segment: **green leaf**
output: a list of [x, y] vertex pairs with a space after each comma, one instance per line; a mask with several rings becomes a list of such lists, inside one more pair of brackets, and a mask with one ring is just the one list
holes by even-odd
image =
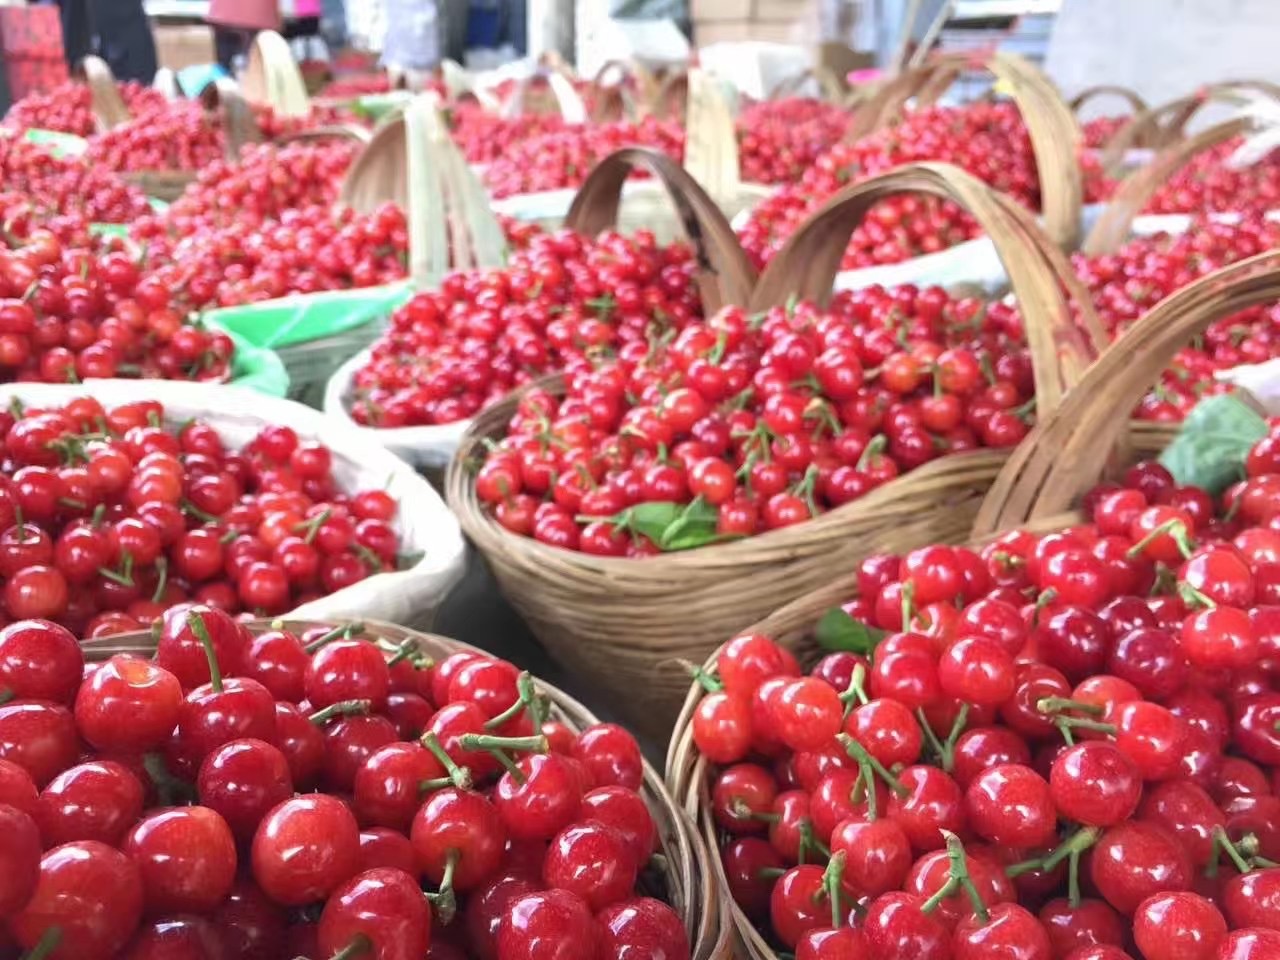
[[713, 542], [717, 536], [718, 510], [699, 497], [689, 503], [662, 533], [657, 543], [660, 549], [667, 551], [690, 549]]
[[1245, 460], [1251, 447], [1268, 433], [1265, 419], [1232, 393], [1207, 397], [1196, 405], [1187, 417], [1174, 440], [1160, 456], [1159, 462], [1168, 469], [1180, 485], [1194, 485], [1215, 494], [1244, 477]]
[[815, 639], [822, 648], [829, 651], [847, 651], [867, 655], [871, 654], [880, 640], [887, 635], [887, 631], [873, 628], [854, 618], [839, 606], [827, 611], [819, 621], [815, 631]]
[[631, 528], [636, 532], [641, 533], [660, 546], [663, 533], [680, 517], [685, 505], [672, 502], [648, 502], [639, 504], [623, 512], [629, 516]]

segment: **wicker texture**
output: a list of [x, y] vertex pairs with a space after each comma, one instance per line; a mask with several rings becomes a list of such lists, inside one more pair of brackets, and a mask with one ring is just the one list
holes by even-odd
[[304, 78], [287, 41], [277, 32], [265, 30], [257, 33], [249, 50], [247, 63], [240, 79], [245, 95], [251, 102], [267, 104], [279, 115], [292, 117], [306, 117], [311, 105]]
[[[859, 500], [798, 525], [738, 541], [640, 560], [605, 558], [556, 549], [504, 531], [482, 508], [475, 495], [472, 470], [484, 456], [486, 442], [503, 435], [518, 400], [512, 396], [479, 415], [463, 440], [446, 476], [446, 495], [464, 530], [489, 562], [501, 588], [553, 655], [620, 697], [620, 708], [648, 732], [665, 734], [688, 687], [674, 659], [700, 660], [728, 635], [829, 579], [832, 568], [848, 567], [868, 552], [902, 549], [922, 539], [957, 542], [967, 534], [981, 499], [1007, 458], [1007, 451], [985, 449], [935, 460], [875, 490]], [[994, 238], [1021, 300], [1036, 361], [1038, 402], [1048, 411], [1099, 349], [1103, 335], [1086, 297], [1078, 302], [1078, 322], [1061, 291], [1080, 288], [1066, 262], [1029, 217], [968, 174], [944, 164], [904, 168], [849, 188], [798, 230], [759, 283], [752, 308], [784, 303], [792, 294], [826, 296], [836, 265], [861, 212], [882, 193], [918, 189], [951, 197], [967, 206]], [[714, 267], [714, 257], [700, 244], [698, 263]], [[705, 283], [724, 274], [703, 274]], [[742, 302], [727, 294], [722, 302]]]
[[[1246, 307], [1280, 298], [1280, 252], [1272, 252], [1232, 265], [1195, 282], [1161, 302], [1103, 354], [1053, 412], [1044, 417], [1013, 454], [985, 498], [968, 539], [979, 543], [1006, 529], [1021, 527], [1043, 532], [1062, 528], [1081, 519], [1067, 509], [1102, 477], [1108, 459], [1098, 453], [1122, 443], [1127, 424], [1114, 410], [1131, 408], [1159, 377], [1178, 349], [1219, 318]], [[692, 718], [704, 691], [696, 682], [688, 690], [666, 760], [667, 786], [697, 824], [709, 849], [717, 850], [719, 838], [710, 805], [711, 767], [692, 742]], [[744, 631], [766, 634], [810, 664], [819, 654], [811, 632], [825, 612], [857, 596], [857, 572], [846, 573], [758, 620]], [[719, 856], [712, 856], [713, 875], [723, 897], [722, 911], [735, 928], [735, 956], [752, 960], [779, 960], [776, 952], [731, 899]], [[705, 661], [705, 671], [715, 676], [718, 651]], [[907, 549], [941, 541], [928, 536], [903, 546]]]
[[[661, 777], [646, 761], [642, 791], [658, 830], [664, 861], [662, 895], [683, 918], [691, 942], [693, 960], [732, 960], [727, 946], [728, 928], [721, 929], [718, 896], [702, 868], [707, 856], [700, 839], [667, 791]], [[385, 641], [390, 656], [407, 641], [412, 641], [420, 652], [438, 661], [458, 651], [484, 652], [443, 636], [416, 632], [397, 625], [364, 620], [365, 635]], [[138, 632], [81, 642], [87, 660], [97, 663], [117, 654], [153, 655], [157, 642], [150, 632]], [[576, 731], [600, 722], [586, 707], [560, 690], [539, 682], [537, 690], [551, 700], [553, 716]], [[285, 620], [284, 627], [296, 632], [337, 625], [331, 622]], [[279, 628], [281, 621], [257, 620], [247, 624], [251, 632], [258, 633]]]

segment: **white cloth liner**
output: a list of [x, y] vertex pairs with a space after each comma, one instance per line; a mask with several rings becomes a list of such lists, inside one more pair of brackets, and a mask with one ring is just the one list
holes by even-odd
[[15, 396], [29, 406], [59, 406], [77, 397], [92, 396], [109, 407], [144, 399], [160, 401], [171, 426], [195, 417], [213, 426], [230, 449], [240, 449], [252, 440], [265, 424], [291, 426], [302, 438], [322, 440], [332, 451], [332, 473], [339, 487], [346, 491], [382, 488], [396, 499], [398, 510], [394, 525], [400, 536], [402, 554], [422, 553], [421, 559], [408, 570], [379, 574], [293, 610], [288, 616], [301, 619], [367, 618], [426, 628], [444, 598], [464, 573], [465, 543], [457, 520], [427, 481], [376, 441], [301, 404], [230, 386], [166, 381], [101, 380], [72, 385], [17, 383], [0, 385], [0, 405], [7, 406]]

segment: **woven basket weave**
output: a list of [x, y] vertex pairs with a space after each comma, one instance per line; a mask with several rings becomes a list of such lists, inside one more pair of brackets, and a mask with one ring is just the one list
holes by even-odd
[[[1100, 357], [1051, 415], [1044, 417], [1011, 456], [985, 498], [970, 531], [970, 542], [983, 542], [1003, 530], [1020, 527], [1041, 531], [1060, 529], [1081, 519], [1068, 511], [1114, 465], [1102, 452], [1123, 446], [1126, 420], [1115, 416], [1115, 409], [1130, 409], [1153, 384], [1180, 348], [1218, 319], [1248, 306], [1280, 299], [1280, 251], [1243, 261], [1199, 280], [1161, 302]], [[672, 793], [695, 820], [709, 849], [717, 851], [720, 838], [710, 811], [711, 766], [699, 753], [692, 739], [692, 717], [705, 691], [696, 682], [689, 688], [668, 753], [665, 776]], [[857, 596], [857, 573], [846, 573], [767, 615], [742, 632], [763, 633], [795, 652], [803, 664], [812, 663], [820, 654], [811, 634], [824, 613]], [[712, 857], [712, 874], [723, 899], [722, 911], [735, 928], [734, 955], [747, 960], [780, 960], [776, 952], [729, 896], [720, 857]], [[940, 541], [927, 535], [898, 549], [913, 548]], [[705, 661], [705, 671], [715, 676], [718, 651]], [[836, 569], [853, 570], [853, 564], [842, 564]]]
[[[553, 548], [503, 530], [477, 502], [472, 471], [484, 457], [487, 442], [503, 435], [518, 400], [512, 396], [481, 414], [463, 440], [446, 476], [446, 495], [468, 536], [487, 559], [503, 591], [555, 657], [619, 697], [619, 708], [644, 730], [665, 735], [688, 686], [674, 659], [701, 660], [725, 637], [829, 579], [833, 567], [849, 566], [868, 552], [900, 549], [923, 538], [957, 542], [967, 534], [981, 499], [1006, 459], [1009, 451], [986, 449], [935, 460], [882, 486], [861, 499], [799, 525], [734, 542], [639, 560], [603, 558]], [[886, 194], [917, 191], [953, 198], [977, 217], [997, 246], [1022, 305], [1033, 354], [1039, 408], [1049, 412], [1101, 348], [1104, 336], [1090, 305], [1064, 257], [1024, 212], [963, 171], [941, 164], [907, 167], [845, 189], [796, 232], [759, 281], [749, 303], [753, 310], [784, 303], [793, 296], [825, 301], [849, 235], [867, 208]], [[726, 259], [707, 244], [707, 220], [689, 212], [701, 264]], [[1078, 309], [1073, 315], [1062, 290], [1076, 291]], [[722, 273], [703, 277], [704, 284], [717, 284]], [[722, 302], [744, 303], [740, 296], [729, 293]], [[715, 309], [704, 287], [704, 304]]]
[[[656, 771], [646, 761], [642, 792], [657, 827], [662, 855], [662, 890], [653, 892], [670, 903], [684, 920], [695, 960], [732, 960], [727, 948], [728, 929], [721, 930], [718, 897], [703, 868], [707, 855], [696, 833], [673, 800]], [[413, 631], [393, 624], [364, 620], [365, 634], [387, 642], [389, 657], [407, 641], [412, 641], [420, 652], [437, 661], [459, 651], [484, 652], [446, 637]], [[82, 642], [87, 661], [99, 662], [117, 654], [153, 655], [157, 644], [150, 632], [137, 632]], [[556, 688], [538, 682], [538, 690], [551, 700], [553, 716], [577, 732], [599, 722], [582, 704]], [[334, 622], [284, 621], [284, 627], [299, 633], [315, 627], [333, 627]], [[279, 628], [281, 621], [259, 620], [248, 623], [250, 631], [257, 633]]]

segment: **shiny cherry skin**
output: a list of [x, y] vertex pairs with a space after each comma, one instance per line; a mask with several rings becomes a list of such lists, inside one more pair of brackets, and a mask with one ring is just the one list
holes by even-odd
[[1268, 928], [1252, 927], [1229, 932], [1224, 939], [1215, 960], [1269, 960], [1273, 957], [1280, 956], [1280, 931]]
[[1114, 744], [1104, 741], [1086, 741], [1069, 748], [1054, 761], [1049, 779], [1053, 801], [1063, 817], [1086, 825], [1109, 826], [1120, 823], [1132, 815], [1141, 797], [1142, 782], [1136, 767]]
[[634, 790], [640, 789], [644, 775], [643, 759], [638, 743], [630, 733], [618, 725], [605, 723], [592, 726], [583, 731], [574, 747], [574, 756], [585, 765], [593, 787], [615, 785]]
[[275, 700], [267, 689], [255, 681], [244, 678], [232, 677], [219, 682], [203, 685], [191, 691], [186, 697], [179, 720], [178, 737], [186, 753], [199, 764], [215, 749], [233, 740], [254, 739], [271, 743], [277, 738]]
[[177, 725], [183, 706], [182, 690], [177, 677], [151, 662], [127, 655], [117, 655], [95, 669], [79, 690], [75, 702], [75, 720], [81, 736], [99, 751], [114, 753], [143, 753], [157, 748], [165, 743]]
[[123, 960], [220, 960], [226, 952], [221, 931], [208, 919], [193, 915], [174, 915], [145, 922], [131, 941], [123, 955]]
[[47, 701], [29, 700], [15, 700], [0, 705], [0, 758], [23, 768], [37, 787], [43, 787], [59, 773], [74, 764], [80, 749], [75, 723], [68, 708]]
[[591, 912], [584, 900], [569, 891], [553, 889], [523, 896], [510, 904], [499, 926], [496, 953], [497, 960], [576, 960], [597, 955], [597, 928]]
[[359, 837], [360, 845], [359, 872], [378, 867], [387, 867], [402, 870], [407, 873], [417, 874], [416, 859], [412, 845], [407, 836], [395, 830], [379, 827], [374, 827], [361, 830]]
[[549, 840], [569, 825], [577, 815], [582, 804], [580, 779], [573, 760], [553, 754], [532, 754], [517, 761], [518, 777], [508, 771], [499, 779], [493, 794], [494, 805], [502, 819], [509, 837], [518, 840]]
[[0, 803], [6, 804], [34, 816], [36, 815], [39, 794], [30, 774], [22, 767], [10, 760], [0, 759]]
[[355, 774], [353, 789], [354, 808], [362, 822], [407, 832], [412, 821], [425, 796], [425, 784], [444, 776], [445, 772], [439, 760], [428, 750], [416, 743], [397, 742], [385, 745], [372, 754]]
[[58, 774], [40, 793], [36, 816], [45, 845], [50, 847], [79, 840], [95, 840], [115, 846], [142, 814], [145, 797], [143, 785], [135, 774], [122, 764], [107, 760], [88, 760]]
[[634, 888], [638, 865], [624, 836], [613, 828], [601, 823], [589, 821], [567, 827], [553, 839], [548, 849], [543, 868], [543, 878], [547, 886], [571, 891], [581, 897], [596, 911], [628, 896]]
[[953, 960], [986, 960], [995, 956], [1009, 960], [1052, 960], [1053, 956], [1049, 936], [1034, 914], [1016, 903], [1000, 903], [990, 906], [988, 918], [984, 921], [974, 913], [960, 919], [953, 934], [952, 953]]
[[130, 829], [122, 847], [140, 867], [147, 907], [154, 912], [208, 912], [222, 902], [234, 882], [237, 864], [235, 840], [225, 820], [208, 807], [192, 806], [154, 810]]
[[1190, 860], [1174, 837], [1160, 825], [1131, 821], [1109, 828], [1091, 850], [1089, 861], [1092, 881], [1103, 898], [1120, 913], [1130, 915], [1147, 898], [1161, 892], [1187, 889], [1192, 877]]
[[1078, 948], [1097, 944], [1119, 946], [1125, 942], [1126, 926], [1118, 913], [1105, 902], [1097, 899], [1083, 898], [1075, 907], [1065, 897], [1047, 901], [1037, 914], [1049, 937], [1055, 957], [1065, 955]]
[[970, 826], [983, 839], [1001, 846], [1029, 849], [1051, 846], [1056, 836], [1057, 814], [1049, 783], [1028, 765], [1002, 764], [987, 769], [975, 778], [966, 791], [965, 802]]
[[1180, 891], [1155, 894], [1142, 902], [1133, 915], [1133, 938], [1145, 960], [1216, 960], [1219, 948], [1227, 933], [1227, 923], [1219, 909], [1210, 901], [1192, 892]]
[[9, 920], [9, 930], [23, 949], [32, 950], [50, 928], [58, 927], [61, 935], [57, 946], [48, 956], [58, 960], [108, 960], [122, 948], [137, 928], [143, 910], [143, 888], [139, 869], [133, 860], [120, 851], [96, 841], [83, 841], [58, 846], [46, 852], [42, 858], [35, 892], [23, 908]]
[[596, 916], [598, 943], [596, 957], [600, 960], [688, 960], [690, 953], [688, 937], [681, 919], [670, 906], [654, 898], [641, 897], [619, 901], [599, 911]]
[[45, 700], [68, 706], [73, 705], [84, 665], [84, 656], [76, 637], [64, 627], [46, 620], [24, 620], [9, 624], [0, 630], [0, 691], [13, 698]]
[[911, 894], [899, 891], [884, 894], [872, 900], [862, 921], [861, 928], [872, 955], [887, 960], [949, 960], [951, 953], [951, 940], [948, 930], [935, 918], [922, 910], [925, 900]]
[[1280, 868], [1266, 868], [1232, 877], [1223, 888], [1221, 900], [1223, 910], [1232, 928], [1256, 926], [1280, 930]]
[[0, 835], [5, 838], [0, 847], [0, 916], [11, 916], [25, 905], [35, 890], [39, 875], [42, 850], [40, 831], [29, 813], [0, 802]]
[[851, 927], [842, 927], [837, 929], [813, 930], [806, 932], [798, 942], [795, 953], [796, 960], [842, 960], [842, 958], [864, 956], [869, 953], [866, 940], [861, 930]]
[[317, 934], [321, 956], [334, 956], [355, 944], [364, 947], [360, 955], [380, 960], [420, 960], [431, 941], [431, 910], [414, 877], [400, 870], [377, 868], [356, 875], [334, 891], [330, 896], [321, 915]]
[[353, 814], [339, 799], [321, 794], [303, 794], [284, 801], [268, 813], [259, 826], [252, 843], [251, 854], [253, 876], [264, 892], [275, 902], [288, 906], [307, 904], [322, 899], [354, 874], [359, 858], [359, 830]]
[[449, 860], [455, 860], [452, 881], [455, 890], [465, 892], [476, 887], [494, 873], [500, 863], [506, 838], [503, 823], [492, 803], [480, 794], [450, 787], [432, 793], [417, 812], [412, 823], [410, 837], [417, 856], [420, 872], [436, 885], [442, 883]]
[[219, 814], [226, 822], [239, 842], [251, 840], [258, 825], [268, 812], [293, 794], [293, 787], [287, 759], [278, 748], [262, 740], [238, 739], [224, 744], [211, 752], [201, 764], [196, 783], [197, 795], [201, 804]]
[[366, 640], [338, 638], [329, 642], [312, 656], [305, 675], [304, 684], [308, 701], [318, 710], [342, 701], [357, 700], [369, 700], [373, 711], [379, 711], [385, 705], [390, 687], [390, 675], [384, 655], [376, 646]]
[[645, 800], [636, 792], [620, 786], [605, 786], [588, 792], [582, 797], [579, 816], [580, 820], [594, 820], [611, 827], [620, 833], [626, 841], [637, 864], [646, 864], [658, 847], [658, 831]]
[[222, 935], [222, 940], [231, 960], [267, 960], [284, 954], [284, 943], [286, 935], [286, 918], [282, 908], [268, 899], [251, 879], [241, 878], [234, 884], [226, 899], [212, 916]]

